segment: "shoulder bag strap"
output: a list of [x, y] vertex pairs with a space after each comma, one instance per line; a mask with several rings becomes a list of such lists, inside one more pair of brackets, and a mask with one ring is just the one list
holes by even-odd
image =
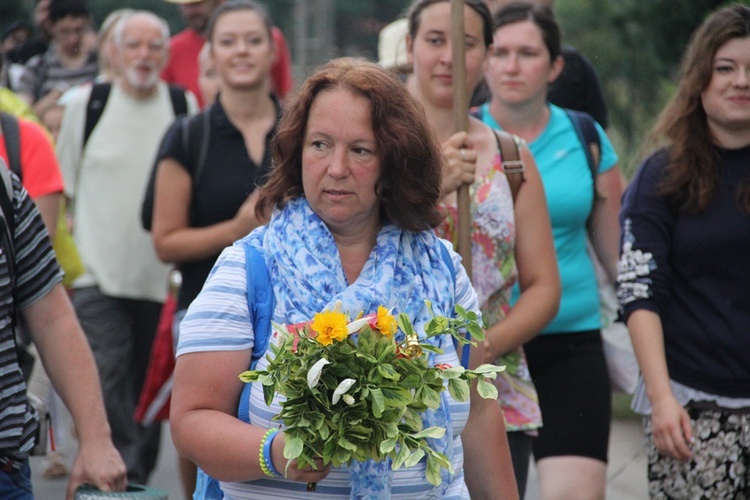
[[498, 148], [500, 151], [502, 168], [508, 179], [514, 203], [523, 182], [525, 182], [525, 164], [520, 158], [520, 149], [521, 139], [516, 136], [500, 131], [494, 130]]

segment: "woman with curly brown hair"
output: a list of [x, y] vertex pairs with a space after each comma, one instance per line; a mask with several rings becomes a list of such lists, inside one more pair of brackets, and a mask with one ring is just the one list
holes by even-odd
[[[261, 252], [275, 300], [273, 321], [282, 325], [304, 322], [340, 301], [340, 310], [353, 317], [360, 311], [368, 315], [380, 305], [408, 314], [419, 332], [431, 317], [427, 299], [438, 314], [452, 316], [454, 304], [478, 312], [477, 297], [457, 256], [432, 230], [440, 220], [438, 206], [443, 158], [420, 107], [395, 76], [375, 64], [353, 59], [333, 60], [306, 80], [281, 119], [273, 149], [274, 167], [255, 207], [260, 219], [270, 214], [270, 221], [221, 254], [205, 285], [181, 323], [171, 411], [172, 435], [178, 450], [219, 481], [225, 497], [238, 499], [285, 498], [469, 498], [464, 470], [484, 470], [482, 498], [513, 498], [515, 492], [504, 433], [486, 437], [481, 460], [471, 461], [460, 437], [471, 418], [504, 432], [501, 409], [494, 400], [482, 399], [474, 389], [467, 403], [446, 395], [435, 408], [421, 414], [424, 425], [444, 427], [447, 434], [429, 444], [448, 458], [455, 473], [443, 472], [439, 487], [428, 482], [426, 459], [394, 471], [388, 462], [356, 461], [337, 467], [326, 466], [317, 458], [317, 470], [295, 459], [288, 462], [283, 455], [287, 437], [283, 430], [272, 434], [282, 401], [278, 395], [267, 405], [262, 384], [251, 384], [242, 421], [237, 414], [243, 387], [237, 375], [249, 367], [257, 334], [253, 331], [253, 312], [248, 305], [248, 272], [256, 274], [258, 267], [246, 268], [245, 245]], [[455, 347], [443, 334], [434, 338], [440, 350], [430, 355], [430, 365], [460, 363]], [[472, 350], [471, 363], [477, 365], [484, 355], [484, 344]], [[257, 371], [268, 367], [268, 354], [258, 359]], [[318, 483], [315, 491], [306, 490], [309, 482]]]

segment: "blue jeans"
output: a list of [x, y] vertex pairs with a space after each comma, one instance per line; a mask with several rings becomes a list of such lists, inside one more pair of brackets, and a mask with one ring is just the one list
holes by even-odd
[[0, 468], [0, 497], [4, 500], [34, 500], [34, 496], [32, 492], [32, 485], [30, 475], [31, 474], [28, 459], [21, 468], [10, 472], [6, 472]]

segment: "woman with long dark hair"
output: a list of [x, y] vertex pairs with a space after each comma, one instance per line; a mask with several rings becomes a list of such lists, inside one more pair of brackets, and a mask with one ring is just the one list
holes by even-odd
[[750, 242], [750, 7], [736, 4], [715, 11], [695, 33], [684, 55], [677, 90], [652, 131], [650, 145], [663, 146], [644, 160], [624, 197], [621, 217], [622, 239], [618, 294], [642, 374], [632, 407], [643, 416], [649, 446], [648, 465], [649, 494], [656, 498], [742, 498], [748, 496], [750, 446], [750, 270], [747, 259]]

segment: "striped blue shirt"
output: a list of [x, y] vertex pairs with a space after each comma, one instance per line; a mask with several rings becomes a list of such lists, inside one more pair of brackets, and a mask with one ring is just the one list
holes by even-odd
[[[244, 251], [240, 245], [225, 250], [219, 258], [200, 294], [190, 307], [180, 327], [180, 336], [177, 355], [197, 352], [239, 350], [251, 349], [253, 345], [252, 319], [247, 306], [245, 263]], [[222, 489], [228, 499], [307, 498], [350, 498], [349, 474], [347, 468], [333, 468], [328, 476], [318, 484], [315, 492], [306, 492], [306, 484], [280, 478], [266, 479], [251, 482], [221, 483]], [[454, 443], [453, 467], [457, 474], [442, 499], [468, 499], [469, 495], [463, 479], [463, 451], [460, 436], [468, 418], [469, 402], [458, 402], [448, 396]], [[391, 499], [405, 499], [434, 498], [435, 491], [425, 478], [426, 460], [415, 466], [394, 471], [391, 489]], [[255, 426], [268, 427], [278, 424], [270, 419], [281, 410], [279, 396], [275, 398], [270, 407], [265, 404], [261, 385], [255, 384], [251, 391], [249, 419]], [[462, 267], [458, 255], [453, 255], [456, 271], [456, 303], [479, 314], [475, 293]], [[444, 354], [436, 356], [435, 363], [447, 363], [457, 367], [460, 362], [450, 339], [444, 338], [441, 344]], [[263, 357], [258, 361], [257, 369], [263, 370], [269, 362]], [[275, 317], [276, 322], [284, 319]]]

